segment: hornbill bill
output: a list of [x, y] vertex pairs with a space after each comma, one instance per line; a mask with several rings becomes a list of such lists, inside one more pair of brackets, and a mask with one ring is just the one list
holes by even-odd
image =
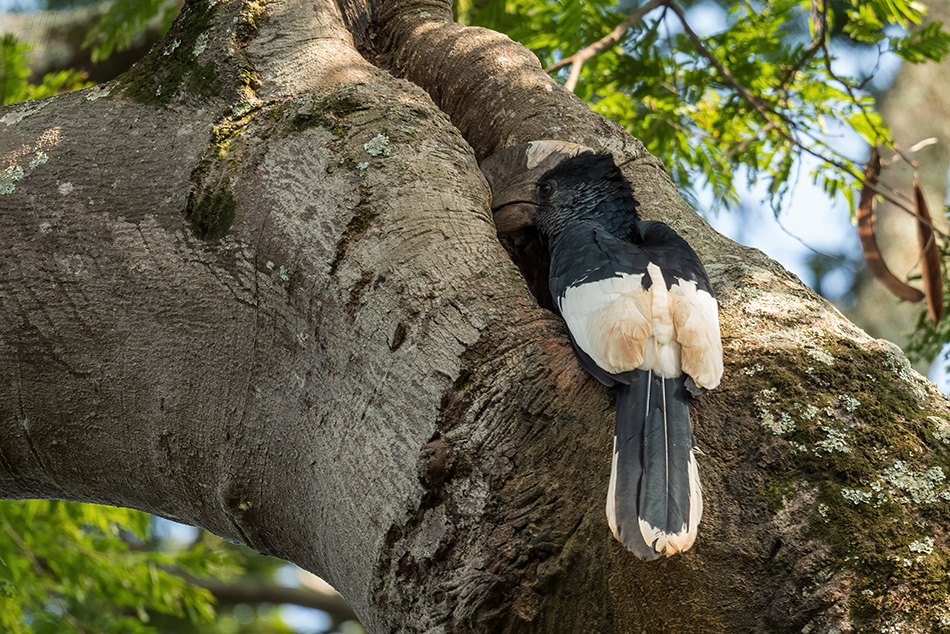
[[698, 394], [718, 386], [723, 368], [717, 304], [703, 264], [688, 243], [665, 223], [640, 220], [632, 188], [610, 156], [578, 145], [540, 140], [512, 148], [485, 160], [481, 167], [493, 188], [492, 206], [500, 232], [509, 233], [533, 224], [550, 256], [548, 287], [555, 306], [566, 322], [576, 357], [587, 372], [608, 386], [618, 388], [613, 458], [606, 508], [608, 523], [614, 536], [638, 557], [647, 561], [686, 550], [694, 543], [702, 511], [702, 498], [695, 453], [697, 449], [690, 422], [687, 393]]

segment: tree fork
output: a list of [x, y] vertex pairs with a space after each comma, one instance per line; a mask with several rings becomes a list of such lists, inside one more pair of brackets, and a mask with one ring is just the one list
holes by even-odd
[[[446, 2], [189, 2], [170, 35], [128, 74], [102, 87], [0, 110], [0, 490], [5, 497], [52, 497], [126, 505], [185, 521], [295, 562], [333, 582], [372, 632], [879, 631], [885, 625], [936, 632], [947, 615], [947, 402], [889, 345], [867, 337], [775, 263], [716, 234], [682, 202], [660, 165], [641, 144], [554, 84], [531, 55], [502, 36], [453, 24]], [[538, 306], [493, 234], [486, 186], [475, 161], [505, 147], [537, 138], [560, 138], [613, 152], [633, 184], [644, 217], [668, 220], [702, 255], [719, 296], [727, 365], [722, 387], [694, 403], [707, 510], [694, 551], [652, 564], [639, 563], [610, 538], [602, 508], [609, 472], [612, 396], [576, 366], [561, 321]]]

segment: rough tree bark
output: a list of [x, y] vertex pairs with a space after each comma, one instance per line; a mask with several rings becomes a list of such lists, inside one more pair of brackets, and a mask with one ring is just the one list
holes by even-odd
[[[868, 337], [774, 262], [715, 233], [682, 202], [660, 164], [637, 142], [556, 85], [527, 51], [499, 34], [452, 24], [450, 6], [441, 0], [190, 1], [170, 34], [129, 73], [105, 86], [0, 110], [0, 496], [53, 497], [130, 506], [200, 526], [312, 570], [338, 587], [371, 632], [766, 632], [937, 631], [948, 622], [948, 402], [891, 345]], [[727, 365], [722, 387], [693, 403], [707, 508], [696, 547], [688, 553], [649, 565], [637, 561], [610, 537], [604, 515], [612, 426], [612, 395], [577, 367], [560, 319], [540, 307], [495, 236], [478, 160], [507, 146], [539, 138], [563, 139], [613, 152], [636, 188], [642, 215], [672, 223], [703, 256], [719, 296]]]

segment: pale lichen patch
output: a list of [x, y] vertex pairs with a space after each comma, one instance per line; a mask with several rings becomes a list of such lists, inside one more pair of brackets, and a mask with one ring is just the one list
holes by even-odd
[[784, 435], [794, 432], [796, 428], [795, 422], [789, 414], [785, 412], [772, 413], [771, 406], [777, 399], [777, 388], [763, 389], [754, 398], [754, 403], [757, 408], [757, 415], [761, 423], [775, 435]]
[[[887, 560], [894, 562], [903, 567], [909, 568], [916, 564], [922, 563], [924, 559], [922, 556], [918, 556], [913, 560], [897, 555], [888, 555]], [[905, 632], [904, 628], [896, 631], [901, 632]]]
[[15, 164], [9, 166], [0, 172], [0, 195], [5, 195], [10, 194], [16, 189], [16, 183], [20, 181], [24, 176], [24, 172], [23, 168]]
[[86, 94], [86, 101], [94, 101], [101, 98], [109, 96], [112, 86], [110, 85], [99, 85], [89, 88]]
[[250, 99], [238, 103], [232, 106], [232, 115], [239, 118], [243, 117], [253, 110], [263, 105], [263, 102], [258, 99]]
[[7, 125], [13, 125], [34, 114], [51, 102], [48, 98], [41, 100], [33, 100], [25, 102], [13, 111], [9, 112], [0, 118], [0, 123]]
[[197, 36], [193, 50], [194, 56], [198, 56], [205, 51], [208, 45], [209, 40], [209, 36], [207, 32], [202, 32]]
[[73, 254], [74, 255], [56, 256], [55, 260], [60, 267], [68, 274], [77, 276], [82, 274], [85, 270], [85, 263], [79, 255]]
[[861, 404], [859, 400], [855, 398], [848, 395], [843, 394], [838, 396], [838, 400], [841, 405], [844, 409], [850, 413], [855, 412]]
[[929, 554], [933, 552], [935, 544], [934, 538], [927, 536], [920, 540], [915, 541], [908, 545], [908, 549], [912, 552], [916, 553]]
[[881, 474], [884, 481], [903, 494], [899, 501], [905, 504], [912, 500], [916, 504], [931, 504], [941, 500], [950, 500], [950, 491], [940, 486], [945, 480], [945, 475], [939, 465], [923, 471], [911, 471], [905, 462], [898, 460]]
[[822, 451], [828, 453], [838, 452], [841, 453], [850, 453], [853, 451], [846, 441], [846, 437], [843, 431], [819, 423], [819, 428], [826, 433], [826, 438], [820, 440], [815, 443], [815, 447], [816, 451]]
[[799, 404], [795, 404], [801, 409], [801, 415], [803, 420], [811, 420], [818, 414], [820, 410], [812, 404], [807, 404], [803, 406]]
[[900, 348], [891, 342], [884, 340], [876, 340], [881, 350], [885, 352], [883, 356], [884, 367], [896, 374], [914, 396], [918, 402], [927, 399], [926, 380], [914, 370]]
[[825, 350], [813, 348], [806, 349], [806, 354], [811, 358], [828, 366], [834, 366], [834, 357]]
[[308, 111], [313, 109], [314, 103], [314, 99], [312, 95], [308, 94], [305, 94], [300, 96], [293, 99], [294, 106], [303, 111]]
[[933, 416], [929, 416], [928, 419], [935, 424], [933, 434], [934, 438], [943, 444], [950, 444], [950, 422], [944, 418]]
[[790, 433], [796, 430], [796, 425], [794, 419], [786, 412], [779, 412], [779, 427], [782, 433]]
[[864, 491], [855, 489], [841, 488], [841, 497], [855, 505], [863, 503], [870, 503], [873, 497], [873, 493], [869, 491]]
[[0, 118], [0, 122], [9, 126], [18, 123], [32, 113], [27, 109], [10, 112]]
[[32, 170], [41, 165], [47, 163], [49, 158], [46, 152], [41, 151], [37, 151], [34, 157], [29, 164], [29, 168]]
[[389, 137], [381, 133], [380, 133], [362, 146], [371, 156], [390, 156], [391, 150]]

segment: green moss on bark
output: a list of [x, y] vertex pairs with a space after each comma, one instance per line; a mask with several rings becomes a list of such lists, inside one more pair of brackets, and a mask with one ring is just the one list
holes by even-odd
[[[284, 125], [288, 133], [297, 133], [316, 127], [321, 127], [328, 130], [338, 137], [346, 136], [351, 127], [346, 120], [352, 114], [368, 108], [358, 99], [352, 87], [345, 87], [339, 92], [314, 103], [303, 103], [301, 108], [291, 115]], [[284, 117], [287, 113], [281, 109], [280, 118]]]
[[232, 192], [226, 188], [221, 188], [202, 197], [194, 206], [190, 208], [187, 215], [192, 231], [197, 238], [204, 240], [216, 240], [225, 236], [233, 223], [235, 215], [236, 202]]
[[218, 240], [226, 236], [234, 221], [234, 211], [237, 206], [230, 189], [222, 188], [202, 197], [188, 212], [188, 221], [195, 236], [202, 240]]
[[215, 66], [214, 62], [209, 60], [206, 64], [195, 63], [187, 74], [185, 82], [185, 87], [188, 92], [204, 99], [208, 99], [220, 95], [221, 91], [221, 86], [215, 74]]
[[243, 47], [247, 45], [256, 35], [260, 27], [267, 19], [267, 14], [264, 7], [264, 2], [247, 1], [240, 15], [240, 21], [234, 32], [233, 40], [237, 46]]
[[130, 70], [119, 78], [119, 86], [127, 97], [139, 103], [156, 107], [163, 107], [169, 104], [182, 88], [199, 98], [206, 100], [221, 95], [221, 85], [216, 75], [214, 62], [209, 60], [202, 65], [195, 51], [200, 38], [209, 30], [215, 9], [211, 2], [189, 3], [164, 40]]
[[[877, 632], [899, 621], [914, 624], [929, 632], [950, 632], [950, 609], [943, 620], [934, 606], [950, 605], [950, 551], [947, 546], [950, 511], [950, 447], [939, 439], [950, 426], [941, 424], [941, 415], [922, 407], [922, 397], [909, 370], [882, 350], [867, 351], [848, 339], [823, 342], [822, 347], [796, 354], [785, 351], [767, 364], [748, 365], [744, 371], [755, 398], [754, 409], [761, 425], [790, 445], [761, 492], [773, 512], [780, 510], [799, 486], [813, 486], [818, 493], [808, 523], [808, 536], [831, 547], [830, 573], [854, 573], [855, 583], [850, 597], [851, 617], [857, 631]], [[913, 595], [903, 596], [901, 588], [914, 588]]]

